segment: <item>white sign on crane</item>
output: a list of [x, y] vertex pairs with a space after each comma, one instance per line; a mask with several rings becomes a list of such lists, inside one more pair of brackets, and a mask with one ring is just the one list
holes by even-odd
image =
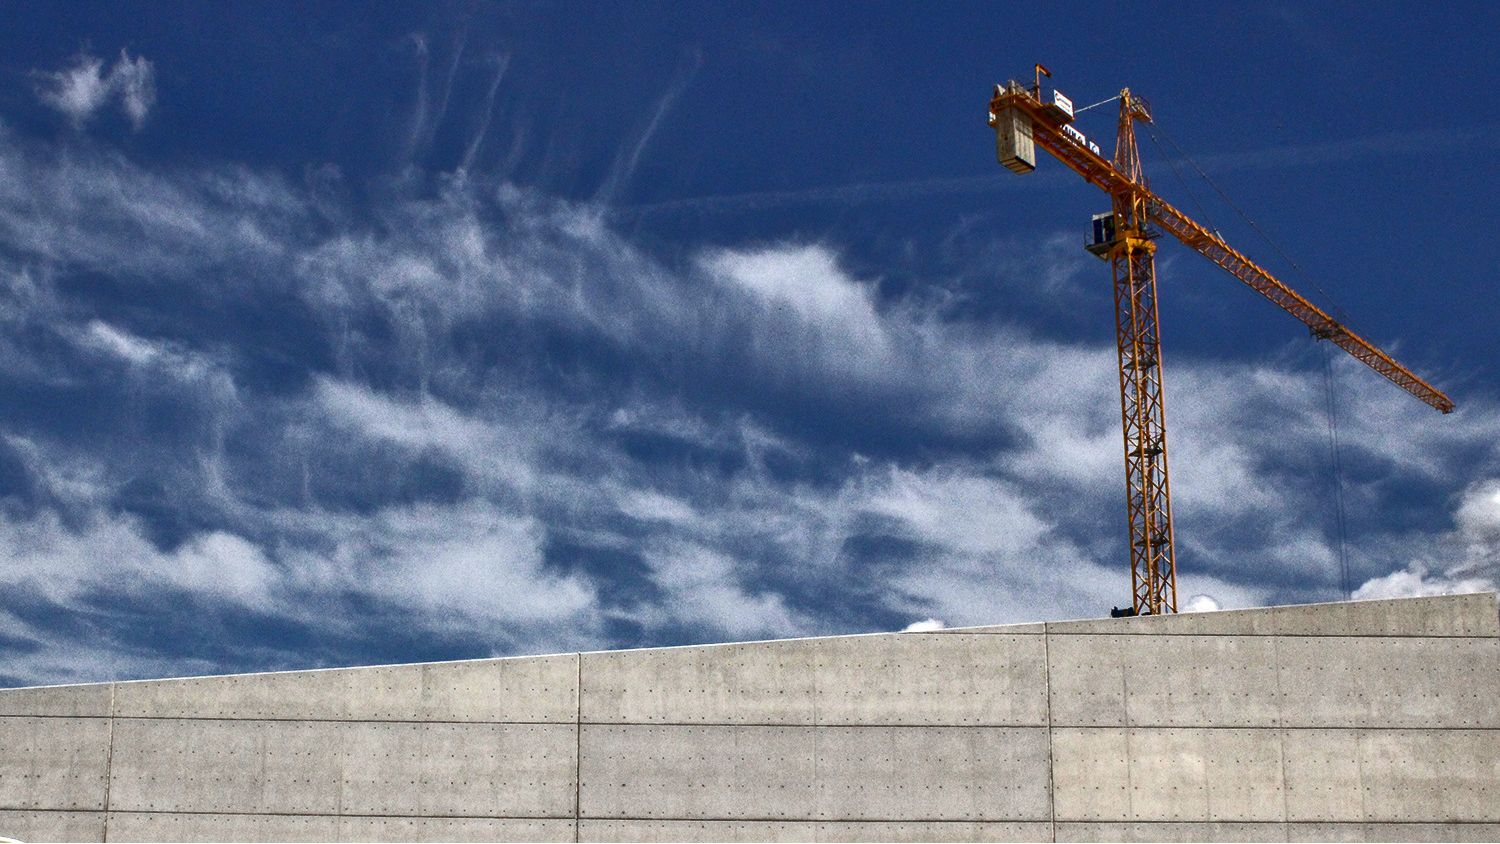
[[1074, 117], [1074, 113], [1072, 101], [1060, 92], [1054, 89], [1053, 92], [1053, 105], [1065, 112], [1069, 118]]

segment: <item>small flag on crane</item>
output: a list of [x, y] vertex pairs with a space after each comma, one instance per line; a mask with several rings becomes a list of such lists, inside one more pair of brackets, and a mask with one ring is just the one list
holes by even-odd
[[1035, 63], [1035, 81], [1034, 94], [1039, 101], [1041, 97], [1041, 93], [1040, 78], [1044, 75], [1051, 79], [1052, 75], [1050, 71], [1040, 63]]

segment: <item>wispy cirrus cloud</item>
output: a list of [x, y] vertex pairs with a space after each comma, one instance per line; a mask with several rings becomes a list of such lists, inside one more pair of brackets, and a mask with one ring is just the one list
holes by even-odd
[[[0, 622], [12, 682], [371, 661], [412, 653], [457, 656], [903, 627], [928, 616], [956, 625], [1098, 615], [1125, 595], [1114, 349], [1045, 339], [937, 298], [896, 295], [850, 271], [836, 243], [704, 244], [677, 262], [653, 256], [593, 208], [469, 176], [385, 189], [359, 214], [326, 189], [329, 172], [304, 184], [235, 166], [146, 167], [101, 150], [33, 145], [1, 132], [0, 266], [6, 390], [34, 398], [0, 417], [8, 495], [0, 500], [0, 586], [17, 598]], [[1174, 360], [1169, 388], [1194, 396], [1172, 415], [1183, 595], [1210, 594], [1225, 606], [1329, 597], [1337, 582], [1317, 468], [1327, 459], [1319, 373], [1290, 356], [1260, 364]], [[1358, 473], [1354, 561], [1368, 589], [1464, 588], [1494, 579], [1487, 485], [1500, 474], [1500, 411], [1481, 397], [1440, 426], [1420, 424], [1424, 409], [1391, 402], [1385, 383], [1348, 369], [1344, 442]], [[1421, 487], [1423, 516], [1397, 525], [1377, 518]], [[195, 624], [200, 636], [153, 640], [148, 627]], [[1418, 559], [1427, 574], [1397, 576]]]
[[99, 111], [112, 104], [118, 107], [136, 131], [141, 129], [156, 101], [155, 74], [153, 64], [142, 56], [132, 57], [123, 49], [113, 63], [84, 52], [75, 56], [69, 66], [60, 70], [35, 73], [37, 94], [41, 101], [66, 117], [77, 128], [91, 120]]
[[701, 68], [703, 61], [702, 51], [694, 48], [685, 54], [671, 81], [649, 112], [649, 117], [618, 150], [613, 163], [595, 195], [595, 201], [607, 203], [613, 201], [628, 184], [634, 175], [643, 154], [664, 118]]

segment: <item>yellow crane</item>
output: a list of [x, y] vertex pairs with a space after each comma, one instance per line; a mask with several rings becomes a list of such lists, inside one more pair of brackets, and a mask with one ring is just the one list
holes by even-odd
[[1016, 174], [1035, 170], [1038, 146], [1110, 196], [1113, 210], [1095, 217], [1089, 251], [1112, 264], [1133, 595], [1132, 614], [1177, 612], [1176, 572], [1155, 267], [1156, 240], [1164, 231], [1205, 257], [1307, 325], [1316, 338], [1328, 340], [1425, 403], [1446, 414], [1455, 408], [1451, 399], [1229, 245], [1218, 235], [1165, 201], [1148, 187], [1135, 137], [1135, 123], [1153, 121], [1148, 102], [1128, 89], [1120, 91], [1118, 124], [1112, 160], [1075, 127], [1072, 101], [1054, 89], [1044, 102], [1041, 79], [1052, 74], [1039, 63], [1031, 85], [1013, 80], [996, 86], [989, 106], [989, 122], [996, 132], [998, 161]]

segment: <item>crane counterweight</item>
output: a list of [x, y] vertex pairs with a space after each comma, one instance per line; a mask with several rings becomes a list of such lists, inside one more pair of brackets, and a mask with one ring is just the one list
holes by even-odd
[[996, 129], [997, 155], [999, 162], [1013, 172], [1020, 174], [1029, 173], [1036, 168], [1035, 148], [1031, 118], [1016, 109], [1009, 109], [991, 119]]

